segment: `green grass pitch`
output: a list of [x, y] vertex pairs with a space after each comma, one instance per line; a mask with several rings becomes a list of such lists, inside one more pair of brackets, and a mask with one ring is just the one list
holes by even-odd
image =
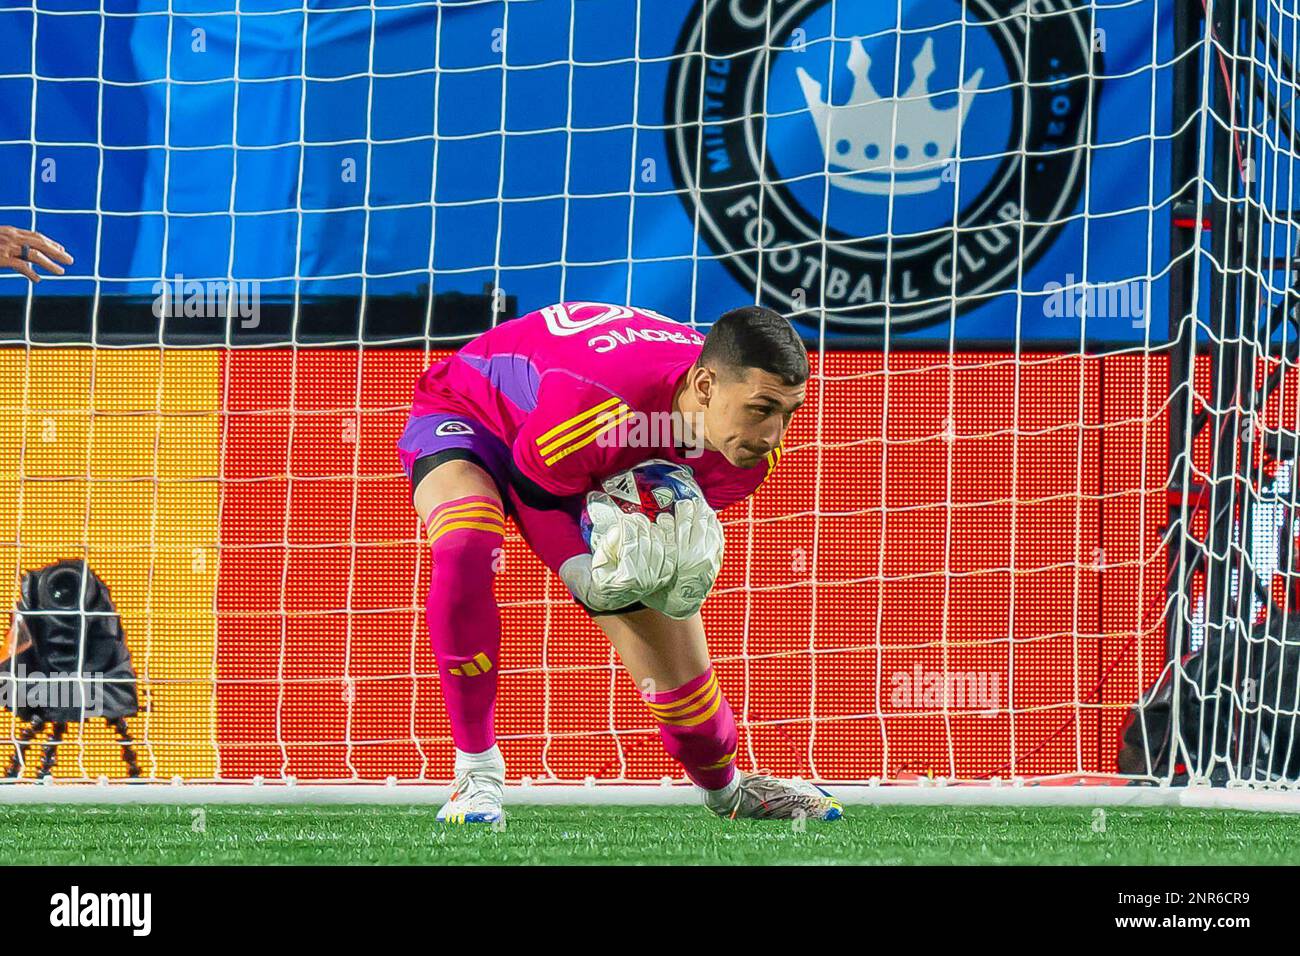
[[1061, 808], [849, 806], [844, 820], [793, 827], [787, 822], [722, 822], [698, 807], [523, 806], [510, 810], [505, 828], [438, 826], [430, 806], [283, 806], [213, 805], [203, 808], [172, 805], [118, 806], [7, 806], [0, 815], [0, 859], [11, 864], [951, 864], [1280, 864], [1300, 861], [1300, 815], [1156, 808], [1126, 809]]

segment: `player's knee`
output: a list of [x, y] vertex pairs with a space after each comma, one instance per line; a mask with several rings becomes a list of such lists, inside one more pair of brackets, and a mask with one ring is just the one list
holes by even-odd
[[469, 496], [446, 502], [433, 509], [426, 524], [427, 537], [433, 557], [433, 573], [437, 591], [443, 600], [449, 602], [472, 598], [474, 592], [484, 587], [490, 592], [492, 578], [499, 567], [504, 539], [504, 517], [500, 504], [487, 496]]

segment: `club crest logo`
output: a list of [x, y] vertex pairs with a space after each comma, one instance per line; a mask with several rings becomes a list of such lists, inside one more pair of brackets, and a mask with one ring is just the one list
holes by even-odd
[[727, 270], [762, 302], [787, 313], [807, 312], [814, 325], [823, 309], [828, 324], [846, 331], [880, 333], [887, 316], [894, 330], [925, 327], [1015, 290], [1018, 278], [1050, 247], [1077, 206], [1084, 182], [1090, 111], [1095, 109], [1102, 55], [1093, 49], [1089, 6], [1081, 0], [920, 0], [898, 4], [833, 4], [828, 0], [706, 0], [680, 34], [667, 89], [668, 145], [675, 180], [688, 215]]
[[901, 98], [881, 97], [870, 80], [871, 59], [859, 38], [851, 41], [847, 65], [853, 74], [853, 86], [847, 103], [836, 108], [823, 100], [822, 84], [800, 66], [796, 71], [829, 168], [836, 171], [832, 187], [882, 195], [933, 191], [941, 185], [944, 170], [954, 156], [957, 139], [984, 70], [978, 68], [961, 89], [958, 105], [944, 111], [934, 107], [927, 84], [935, 69], [932, 38], [926, 40], [912, 65], [913, 81]]

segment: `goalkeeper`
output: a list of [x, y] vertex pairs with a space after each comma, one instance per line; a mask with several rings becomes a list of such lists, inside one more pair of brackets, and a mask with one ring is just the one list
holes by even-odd
[[[425, 616], [456, 746], [455, 790], [437, 816], [443, 822], [492, 822], [500, 819], [505, 767], [494, 733], [501, 623], [492, 588], [507, 515], [512, 515], [530, 548], [559, 576], [607, 635], [655, 718], [664, 747], [702, 790], [705, 804], [724, 817], [836, 819], [841, 805], [813, 784], [738, 771], [736, 721], [714, 675], [699, 610], [722, 561], [723, 533], [715, 513], [751, 494], [780, 460], [782, 436], [804, 398], [808, 369], [807, 353], [790, 324], [776, 312], [760, 307], [738, 308], [720, 317], [706, 336], [656, 313], [617, 305], [570, 301], [500, 324], [423, 373], [416, 387], [411, 415], [397, 446], [434, 559]], [[652, 458], [689, 467], [700, 493], [652, 522], [644, 513], [625, 514], [598, 490], [605, 479]], [[653, 447], [621, 437], [653, 432], [665, 420], [676, 422], [675, 439]], [[591, 546], [581, 533], [578, 517], [587, 499]]]

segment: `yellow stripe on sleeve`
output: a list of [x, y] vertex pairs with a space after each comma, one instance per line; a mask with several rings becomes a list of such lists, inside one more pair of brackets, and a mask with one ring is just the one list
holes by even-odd
[[598, 431], [629, 411], [628, 406], [621, 404], [616, 407], [605, 411], [588, 422], [572, 430], [549, 444], [539, 448], [539, 455], [548, 456], [555, 450], [563, 447], [594, 429]]
[[621, 400], [617, 397], [612, 397], [574, 416], [554, 427], [536, 439], [536, 443], [540, 447], [546, 445], [551, 439], [570, 428], [607, 409], [619, 404]]
[[594, 441], [602, 434], [610, 429], [618, 426], [634, 416], [634, 412], [626, 406], [621, 406], [617, 413], [617, 417], [611, 419], [596, 431], [582, 439], [568, 444], [554, 454], [544, 459], [544, 463], [548, 466], [565, 457], [579, 450]]

